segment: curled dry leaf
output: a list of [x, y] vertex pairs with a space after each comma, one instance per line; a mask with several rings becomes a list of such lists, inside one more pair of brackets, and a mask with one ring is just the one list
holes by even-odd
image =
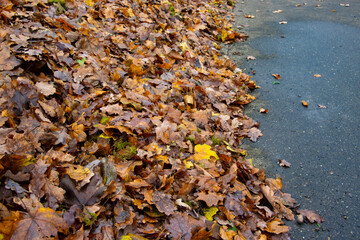
[[304, 107], [308, 107], [309, 106], [309, 102], [304, 100], [302, 100], [302, 104]]
[[259, 112], [262, 113], [267, 114], [269, 110], [264, 108], [260, 108]]
[[318, 103], [318, 107], [323, 109], [327, 109], [327, 106], [319, 104]]
[[323, 76], [319, 74], [314, 74], [314, 77], [319, 78], [321, 78]]
[[282, 13], [284, 11], [282, 10], [276, 10], [272, 12], [276, 14], [277, 13]]
[[279, 166], [284, 167], [285, 167], [289, 168], [291, 165], [291, 163], [290, 163], [285, 160], [278, 159], [279, 163]]
[[255, 18], [255, 16], [250, 14], [246, 15], [245, 13], [244, 16], [246, 18], [251, 18], [249, 19]]
[[310, 223], [320, 223], [325, 221], [324, 218], [323, 218], [319, 215], [314, 212], [315, 211], [305, 209], [301, 209], [296, 211], [303, 216], [308, 220], [309, 220]]
[[252, 56], [247, 56], [247, 60], [256, 60], [256, 57]]
[[276, 79], [278, 80], [282, 77], [278, 74], [272, 74], [272, 76]]
[[287, 24], [289, 22], [285, 21], [280, 21], [279, 24]]

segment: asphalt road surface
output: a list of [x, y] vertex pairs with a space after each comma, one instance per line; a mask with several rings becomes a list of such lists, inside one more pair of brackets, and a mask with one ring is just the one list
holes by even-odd
[[[280, 175], [283, 181], [285, 192], [290, 193], [301, 205], [301, 209], [312, 209], [326, 219], [321, 225], [299, 224], [290, 221], [292, 239], [360, 239], [360, 118], [360, 0], [297, 0], [249, 0], [239, 1], [235, 10], [236, 18], [235, 26], [249, 35], [248, 42], [231, 45], [224, 49], [225, 53], [237, 61], [242, 69], [251, 75], [256, 71], [253, 77], [262, 88], [254, 92], [258, 99], [247, 107], [246, 113], [261, 123], [260, 128], [264, 135], [256, 143], [244, 142], [250, 157], [254, 159], [254, 163], [257, 167], [264, 168], [269, 177]], [[290, 168], [283, 168], [278, 165], [278, 159], [286, 160], [292, 164]], [[269, 109], [268, 115], [259, 113], [260, 108]], [[274, 79], [271, 74], [281, 74], [281, 80]], [[302, 100], [308, 101], [309, 105], [306, 109], [302, 104]], [[247, 56], [254, 56], [257, 60], [247, 60]], [[254, 15], [254, 18], [245, 18], [244, 15]], [[322, 77], [314, 77], [318, 73]], [[278, 24], [285, 21], [287, 24]]]

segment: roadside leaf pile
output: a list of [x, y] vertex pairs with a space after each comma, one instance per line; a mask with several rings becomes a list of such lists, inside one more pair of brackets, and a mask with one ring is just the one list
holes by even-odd
[[281, 193], [281, 179], [267, 179], [263, 171], [256, 169], [245, 159], [246, 153], [241, 147], [241, 141], [245, 136], [255, 141], [262, 135], [256, 122], [243, 114], [244, 105], [255, 99], [248, 92], [258, 86], [250, 78], [239, 70], [234, 62], [220, 54], [219, 44], [245, 40], [246, 36], [233, 30], [230, 22], [232, 1], [150, 1], [132, 0], [128, 1], [12, 0], [0, 0], [0, 7], [0, 72], [1, 76], [0, 101], [0, 200], [0, 239], [36, 239], [52, 237], [66, 239], [287, 239], [289, 227], [283, 225], [283, 218], [291, 220], [295, 218], [290, 209], [296, 202], [287, 194]]

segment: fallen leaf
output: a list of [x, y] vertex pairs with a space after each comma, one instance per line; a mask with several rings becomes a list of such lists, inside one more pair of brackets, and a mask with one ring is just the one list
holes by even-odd
[[302, 104], [304, 107], [308, 107], [309, 106], [309, 102], [304, 100], [302, 100]]
[[39, 92], [41, 93], [45, 96], [49, 96], [55, 93], [56, 92], [56, 88], [53, 85], [53, 84], [46, 82], [37, 82], [35, 85]]
[[204, 210], [204, 214], [207, 220], [212, 221], [213, 221], [213, 216], [218, 212], [218, 208], [216, 207], [211, 207], [209, 208]]
[[300, 209], [301, 210], [297, 210], [297, 212], [307, 218], [310, 222], [311, 223], [321, 223], [325, 221], [321, 216], [317, 214], [313, 211], [312, 210]]
[[285, 224], [280, 219], [276, 218], [275, 219], [267, 223], [267, 228], [265, 230], [268, 232], [278, 234], [284, 233], [288, 232], [290, 228], [287, 226], [282, 225]]
[[314, 74], [314, 77], [319, 78], [321, 78], [323, 76], [319, 74]]
[[284, 167], [285, 167], [289, 168], [291, 165], [291, 163], [290, 163], [285, 160], [278, 159], [279, 163], [279, 166]]
[[269, 110], [264, 108], [260, 108], [259, 112], [262, 113], [267, 114]]
[[70, 179], [69, 175], [65, 175], [61, 180], [60, 182], [60, 186], [64, 189], [66, 190], [65, 201], [66, 202], [72, 205], [77, 204], [83, 206], [89, 206], [95, 204], [99, 199], [103, 193], [106, 187], [100, 185], [99, 187], [97, 186], [100, 180], [100, 182], [102, 182], [101, 178], [96, 175], [95, 176], [91, 178], [90, 182], [83, 187], [79, 190], [76, 188], [76, 184]]
[[64, 219], [59, 216], [53, 209], [47, 208], [40, 208], [33, 213], [27, 214], [25, 218], [19, 222], [17, 227], [14, 232], [11, 239], [22, 239], [26, 240], [27, 239], [31, 240], [36, 239], [40, 239], [52, 237], [57, 237], [58, 232], [66, 233], [68, 229], [67, 224]]
[[250, 139], [251, 141], [256, 142], [259, 137], [263, 135], [259, 129], [254, 127], [253, 127], [248, 131], [247, 135]]
[[287, 24], [289, 22], [285, 21], [280, 21], [279, 24]]
[[226, 197], [223, 195], [218, 193], [212, 192], [206, 193], [204, 192], [200, 192], [197, 197], [196, 200], [201, 200], [205, 202], [206, 202], [207, 206], [209, 207], [218, 205], [218, 202], [223, 200]]
[[214, 157], [215, 159], [219, 159], [218, 154], [217, 156], [216, 152], [211, 150], [211, 146], [207, 145], [208, 144], [205, 144], [201, 145], [196, 145], [194, 149], [195, 150], [195, 154], [194, 157], [195, 161], [199, 161], [204, 159], [208, 160], [212, 158], [210, 157]]
[[255, 60], [257, 59], [253, 56], [247, 56], [247, 60]]
[[246, 18], [251, 18], [249, 19], [255, 18], [255, 16], [250, 14], [246, 15], [245, 13], [244, 16]]
[[319, 104], [318, 103], [318, 107], [323, 109], [327, 109], [327, 106]]
[[276, 14], [277, 13], [282, 13], [284, 11], [282, 10], [276, 10], [272, 12]]
[[152, 197], [151, 201], [154, 202], [157, 208], [160, 212], [164, 213], [168, 216], [174, 213], [177, 208], [173, 201], [171, 199], [171, 195], [158, 191], [154, 191], [152, 195]]
[[276, 79], [278, 80], [282, 77], [278, 74], [272, 74], [272, 76]]

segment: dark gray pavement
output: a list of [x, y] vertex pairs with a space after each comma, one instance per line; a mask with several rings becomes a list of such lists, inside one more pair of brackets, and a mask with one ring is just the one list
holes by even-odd
[[[327, 220], [319, 226], [308, 224], [299, 225], [295, 222], [290, 222], [292, 239], [360, 239], [360, 73], [360, 0], [326, 0], [302, 0], [298, 1], [288, 0], [247, 0], [243, 3], [239, 2], [235, 11], [237, 18], [235, 26], [250, 25], [241, 30], [249, 35], [248, 42], [229, 45], [224, 51], [251, 75], [251, 70], [257, 70], [253, 78], [262, 87], [254, 92], [258, 99], [247, 107], [247, 114], [261, 122], [260, 128], [264, 135], [256, 143], [244, 142], [250, 157], [254, 159], [254, 163], [257, 167], [264, 168], [268, 176], [273, 177], [279, 174], [283, 181], [285, 192], [291, 193], [303, 209], [312, 209]], [[278, 159], [284, 159], [293, 164], [289, 169], [277, 166]], [[280, 84], [272, 84], [276, 80], [270, 74], [281, 74]], [[262, 114], [258, 112], [260, 108], [269, 108], [269, 114]], [[253, 14], [255, 19], [245, 19], [242, 14]], [[302, 107], [301, 100], [309, 101], [309, 108]], [[257, 60], [245, 60], [248, 55], [255, 56]], [[313, 74], [321, 74], [322, 78], [316, 78]], [[283, 10], [283, 13], [272, 13], [276, 10]], [[318, 103], [328, 108], [318, 108]], [[289, 23], [280, 25], [281, 20]]]

